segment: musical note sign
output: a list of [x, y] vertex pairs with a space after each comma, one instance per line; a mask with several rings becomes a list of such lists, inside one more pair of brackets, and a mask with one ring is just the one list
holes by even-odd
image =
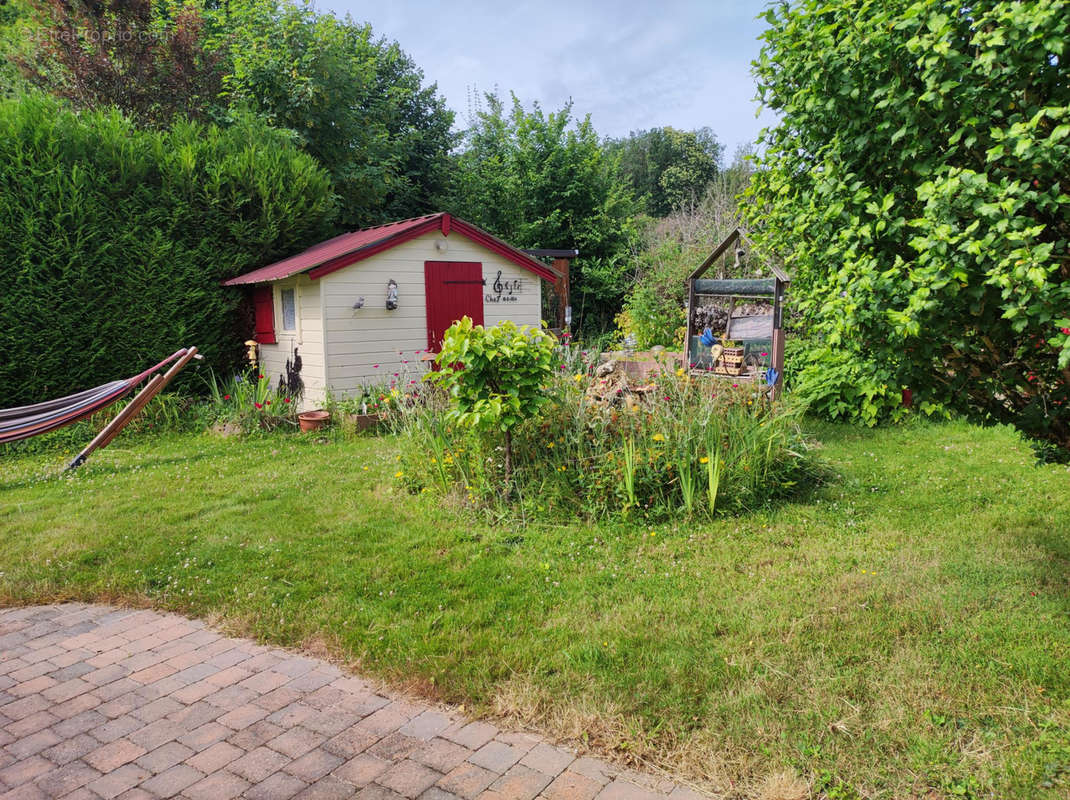
[[487, 293], [485, 296], [485, 302], [489, 303], [510, 302], [518, 302], [518, 296], [522, 290], [522, 279], [518, 278], [513, 280], [502, 280], [502, 271], [499, 270], [491, 288], [493, 293]]

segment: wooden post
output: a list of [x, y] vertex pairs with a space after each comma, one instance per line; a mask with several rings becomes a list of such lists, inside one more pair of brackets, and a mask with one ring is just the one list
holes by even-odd
[[72, 470], [83, 464], [90, 454], [96, 450], [107, 446], [118, 434], [144, 407], [151, 399], [170, 383], [175, 376], [197, 353], [197, 347], [192, 347], [187, 350], [183, 356], [176, 361], [164, 375], [154, 375], [149, 382], [127, 405], [67, 466], [66, 470]]
[[771, 399], [775, 400], [779, 398], [783, 387], [784, 379], [784, 334], [782, 324], [782, 308], [784, 283], [778, 278], [775, 283], [773, 329], [772, 335], [771, 366], [777, 373], [777, 380], [772, 389]]
[[571, 323], [571, 315], [569, 306], [570, 298], [570, 289], [569, 276], [570, 258], [553, 258], [553, 267], [560, 273], [560, 277], [555, 280], [554, 285], [558, 300], [556, 326], [563, 332], [567, 331]]

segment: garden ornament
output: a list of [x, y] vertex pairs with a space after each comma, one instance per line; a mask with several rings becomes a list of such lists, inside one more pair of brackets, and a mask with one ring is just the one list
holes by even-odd
[[719, 341], [713, 334], [710, 328], [705, 328], [700, 337], [702, 344], [708, 347], [711, 347]]
[[365, 302], [365, 298], [363, 296], [359, 296], [357, 300], [352, 307], [354, 310], [362, 308]]
[[396, 310], [398, 306], [398, 286], [395, 280], [390, 279], [387, 284], [386, 308], [389, 310]]
[[779, 372], [773, 366], [767, 369], [765, 376], [765, 380], [767, 385], [771, 387], [775, 385], [779, 378]]

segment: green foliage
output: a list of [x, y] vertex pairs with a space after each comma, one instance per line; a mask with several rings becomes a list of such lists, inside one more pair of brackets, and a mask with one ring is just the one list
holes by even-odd
[[633, 132], [627, 137], [606, 141], [607, 154], [619, 158], [619, 170], [627, 180], [636, 196], [642, 199], [647, 213], [663, 218], [688, 203], [699, 203], [717, 172], [723, 149], [709, 128], [704, 128], [694, 131], [682, 131], [669, 127]]
[[325, 237], [335, 203], [327, 176], [282, 134], [246, 117], [225, 130], [183, 122], [167, 133], [141, 132], [116, 112], [72, 114], [50, 98], [31, 96], [0, 102], [0, 314], [0, 382], [5, 388], [5, 407], [66, 394], [136, 373], [184, 345], [197, 345], [212, 367], [229, 371], [240, 359], [245, 319], [241, 310], [242, 292], [220, 286], [222, 280]]
[[[819, 474], [797, 425], [801, 404], [770, 403], [751, 388], [664, 374], [645, 398], [627, 393], [611, 406], [592, 401], [586, 392], [601, 379], [592, 376], [596, 358], [574, 347], [567, 349], [552, 381], [544, 377], [538, 412], [518, 420], [512, 435], [514, 482], [521, 514], [555, 518], [636, 515], [648, 518], [735, 513], [762, 507], [812, 485]], [[464, 426], [441, 423], [433, 405], [408, 419], [403, 433], [403, 474], [410, 489], [448, 493], [463, 487], [469, 503], [511, 516], [516, 510], [505, 506], [501, 486], [503, 466], [496, 441], [470, 433]], [[452, 420], [471, 421], [454, 412]]]
[[271, 375], [252, 366], [222, 381], [217, 380], [214, 373], [210, 373], [208, 406], [204, 415], [208, 424], [232, 425], [246, 433], [283, 427], [292, 430], [296, 428], [297, 398], [291, 396], [282, 388], [274, 384]]
[[341, 201], [341, 225], [357, 227], [430, 212], [445, 189], [449, 168], [448, 154], [454, 140], [450, 131], [454, 117], [433, 85], [423, 87], [423, 73], [396, 43], [374, 38], [371, 27], [315, 10], [311, 5], [280, 0], [243, 0], [219, 7], [212, 15], [215, 32], [211, 48], [224, 53], [227, 60], [223, 97], [228, 115], [248, 106], [274, 126], [292, 131], [304, 149], [328, 170]]
[[446, 390], [451, 400], [448, 418], [464, 427], [511, 431], [522, 421], [534, 415], [548, 399], [543, 392], [543, 386], [552, 373], [554, 340], [541, 330], [518, 327], [512, 321], [504, 321], [492, 327], [475, 326], [470, 318], [465, 316], [446, 331], [436, 362], [440, 368], [429, 377]]
[[765, 46], [756, 67], [762, 99], [783, 121], [765, 134], [765, 150], [748, 211], [760, 240], [785, 255], [795, 274], [793, 298], [827, 346], [859, 353], [858, 367], [871, 371], [867, 383], [912, 388], [916, 396], [987, 420], [1012, 423], [1028, 434], [1070, 447], [1070, 187], [1070, 82], [1067, 69], [1070, 5], [1065, 1], [953, 3], [936, 0], [807, 0], [769, 9]]
[[509, 110], [501, 98], [490, 94], [485, 97], [486, 107], [479, 111], [465, 134], [462, 149], [457, 159], [452, 209], [462, 217], [498, 235], [513, 244], [525, 248], [577, 248], [581, 256], [569, 267], [573, 312], [579, 326], [594, 332], [608, 327], [626, 289], [625, 267], [635, 233], [630, 216], [635, 206], [629, 191], [618, 176], [613, 160], [605, 155], [589, 117], [573, 122], [571, 104], [547, 115], [536, 103], [529, 113], [514, 95]]
[[[732, 230], [742, 225], [736, 199], [749, 183], [751, 171], [743, 153], [737, 153], [732, 165], [712, 180], [700, 202], [683, 207], [661, 220], [649, 220], [643, 232], [642, 246], [634, 261], [635, 273], [631, 288], [623, 302], [623, 311], [616, 320], [621, 333], [634, 335], [640, 350], [659, 345], [680, 350], [686, 328], [687, 277]], [[743, 259], [741, 273], [724, 276], [733, 277], [761, 274], [763, 266], [758, 254], [750, 253]]]

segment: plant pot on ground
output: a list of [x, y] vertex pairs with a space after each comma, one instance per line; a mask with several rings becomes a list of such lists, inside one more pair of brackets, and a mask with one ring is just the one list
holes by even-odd
[[326, 426], [330, 418], [330, 413], [322, 409], [318, 409], [299, 413], [298, 418], [301, 432], [309, 432], [321, 429]]

